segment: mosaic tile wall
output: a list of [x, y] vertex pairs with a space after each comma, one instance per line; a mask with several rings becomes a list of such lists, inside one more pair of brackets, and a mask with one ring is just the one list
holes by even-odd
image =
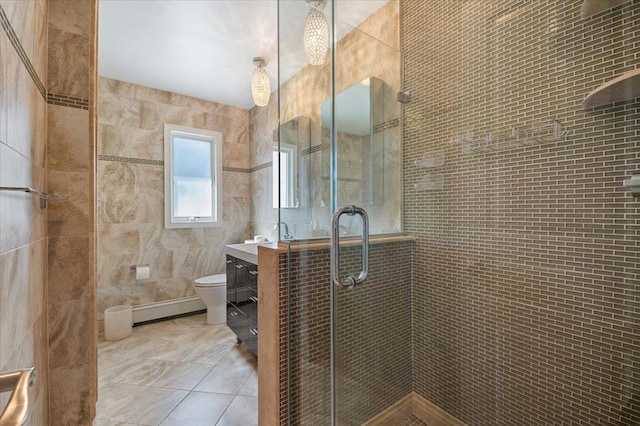
[[[337, 344], [339, 349], [338, 416], [341, 425], [360, 425], [411, 392], [410, 290], [412, 241], [386, 244], [375, 244], [370, 247], [370, 278], [358, 288], [339, 290], [337, 312], [339, 330]], [[286, 255], [282, 255], [280, 263], [281, 287], [281, 347], [284, 354], [290, 350], [290, 364], [281, 365], [281, 424], [286, 425], [289, 418], [294, 425], [330, 425], [330, 302], [329, 249], [307, 252], [292, 252], [287, 266]], [[358, 272], [361, 267], [361, 248], [351, 247], [341, 249], [342, 274]], [[287, 400], [287, 377], [291, 383], [291, 389]], [[287, 274], [292, 278], [287, 289]], [[290, 418], [287, 410], [287, 402], [290, 403]]]
[[[589, 18], [580, 18], [581, 1], [469, 1], [437, 0], [426, 2], [402, 1], [401, 19], [406, 85], [412, 99], [405, 109], [405, 230], [417, 238], [412, 288], [413, 388], [422, 396], [470, 425], [640, 425], [640, 274], [639, 201], [633, 199], [621, 181], [640, 168], [640, 105], [636, 99], [584, 110], [580, 104], [591, 90], [623, 72], [640, 67], [640, 1], [632, 1]], [[557, 119], [569, 134], [560, 138], [546, 132], [549, 119]]]

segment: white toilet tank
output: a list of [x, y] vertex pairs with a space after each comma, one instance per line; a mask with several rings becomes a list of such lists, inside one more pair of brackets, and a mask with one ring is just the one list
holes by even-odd
[[226, 323], [226, 274], [217, 274], [199, 278], [195, 280], [194, 284], [196, 292], [207, 306], [207, 324], [222, 324]]

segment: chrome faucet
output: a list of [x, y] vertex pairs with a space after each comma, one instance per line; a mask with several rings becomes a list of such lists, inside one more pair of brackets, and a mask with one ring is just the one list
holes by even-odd
[[279, 230], [280, 226], [284, 226], [284, 233], [282, 237], [285, 240], [290, 240], [294, 238], [292, 234], [289, 231], [288, 225], [283, 221], [282, 221], [275, 224], [273, 229], [275, 231]]

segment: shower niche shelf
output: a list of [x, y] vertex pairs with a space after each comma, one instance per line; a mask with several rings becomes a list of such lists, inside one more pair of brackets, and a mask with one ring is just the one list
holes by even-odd
[[582, 104], [583, 109], [601, 106], [633, 99], [640, 97], [640, 69], [636, 69], [625, 73], [603, 84], [587, 95]]
[[434, 174], [428, 174], [424, 175], [418, 183], [413, 184], [413, 189], [417, 191], [431, 191], [442, 190], [445, 185], [445, 179], [444, 175], [440, 173]]
[[581, 17], [584, 19], [606, 10], [610, 9], [627, 2], [628, 0], [584, 0], [581, 10]]
[[492, 133], [476, 134], [472, 132], [459, 136], [456, 138], [461, 147], [463, 152], [488, 153], [505, 151], [517, 148], [564, 141], [569, 131], [563, 126], [561, 122], [555, 119], [550, 120], [530, 128], [512, 128], [508, 131]]
[[432, 152], [424, 153], [420, 160], [414, 160], [414, 165], [419, 168], [434, 168], [441, 167], [445, 162], [445, 156], [444, 151], [436, 151]]

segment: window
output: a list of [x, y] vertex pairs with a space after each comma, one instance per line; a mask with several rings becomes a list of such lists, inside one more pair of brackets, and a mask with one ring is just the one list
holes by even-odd
[[273, 152], [272, 162], [273, 168], [273, 208], [287, 208], [298, 207], [298, 202], [296, 193], [297, 181], [296, 159], [297, 157], [297, 146], [286, 144], [281, 144], [280, 147], [274, 145]]
[[222, 219], [221, 203], [222, 191], [222, 133], [212, 131], [165, 124], [164, 128], [165, 134], [165, 228], [183, 228], [220, 226]]

